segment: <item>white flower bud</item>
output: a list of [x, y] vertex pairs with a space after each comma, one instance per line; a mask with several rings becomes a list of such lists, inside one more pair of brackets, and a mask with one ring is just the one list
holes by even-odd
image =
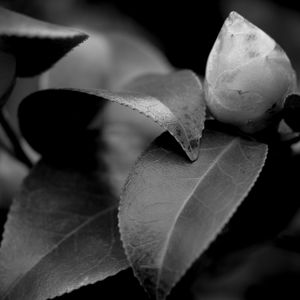
[[275, 41], [260, 29], [235, 12], [231, 12], [229, 16], [226, 20], [211, 51], [207, 62], [206, 71], [206, 99], [209, 110], [216, 119], [222, 122], [234, 125], [238, 127], [245, 132], [252, 133], [262, 130], [271, 124], [276, 114], [282, 109], [284, 100], [289, 93], [293, 92], [296, 88], [296, 75], [286, 54]]

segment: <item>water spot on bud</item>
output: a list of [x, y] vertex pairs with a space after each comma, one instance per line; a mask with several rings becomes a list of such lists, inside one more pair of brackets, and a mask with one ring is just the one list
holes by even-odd
[[246, 41], [248, 42], [255, 41], [257, 38], [256, 34], [252, 32], [246, 35]]
[[188, 114], [184, 114], [184, 115], [187, 120], [191, 120], [191, 116]]
[[191, 144], [192, 149], [196, 149], [198, 146], [198, 140], [193, 139], [193, 140], [190, 141], [190, 146]]
[[253, 50], [249, 50], [251, 51], [248, 51], [248, 54], [249, 58], [254, 58], [259, 56], [261, 54], [258, 52]]

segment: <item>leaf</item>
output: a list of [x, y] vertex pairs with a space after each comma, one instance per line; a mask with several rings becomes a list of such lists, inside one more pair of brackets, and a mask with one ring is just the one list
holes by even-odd
[[[113, 92], [105, 90], [57, 90], [51, 89], [37, 92], [28, 96], [21, 105], [19, 112], [21, 129], [31, 144], [35, 149], [40, 148], [40, 137], [31, 137], [26, 134], [29, 122], [43, 128], [43, 124], [51, 130], [52, 125], [57, 126], [57, 120], [53, 121], [53, 115], [46, 109], [45, 102], [51, 102], [62, 95], [66, 98], [76, 98], [85, 97], [88, 103], [94, 103], [95, 99], [108, 100], [128, 107], [139, 112], [152, 119], [162, 127], [170, 132], [180, 144], [188, 156], [193, 162], [198, 156], [200, 138], [204, 127], [205, 113], [205, 106], [202, 86], [200, 81], [193, 72], [185, 70], [172, 73], [167, 75], [155, 74], [141, 76], [127, 86], [126, 91], [120, 92]], [[32, 121], [32, 119], [39, 119], [39, 122]], [[39, 105], [40, 99], [43, 99], [43, 103]], [[71, 128], [66, 120], [65, 125]], [[51, 106], [57, 110], [59, 106], [55, 107]], [[91, 96], [88, 101], [87, 95]], [[47, 116], [51, 116], [51, 121]]]
[[49, 68], [58, 60], [73, 48], [82, 42], [87, 38], [87, 35], [76, 30], [43, 22], [8, 10], [0, 7], [0, 27], [1, 49], [15, 56], [17, 60], [16, 71], [17, 76], [22, 77], [34, 76], [44, 71]]
[[7, 152], [0, 148], [0, 184], [1, 188], [0, 193], [0, 209], [6, 209], [10, 206], [11, 202], [17, 191], [20, 187], [22, 181], [28, 172], [25, 166], [21, 163], [15, 159], [10, 156]]
[[128, 178], [122, 194], [119, 215], [119, 225], [123, 242], [127, 256], [138, 278], [149, 293], [159, 299], [164, 299], [190, 266], [208, 247], [229, 220], [252, 187], [264, 164], [267, 152], [267, 145], [245, 140], [239, 137], [205, 129], [201, 142], [199, 159], [192, 163], [185, 160], [170, 137], [165, 134], [158, 138], [139, 159]]
[[91, 283], [102, 280], [128, 267], [128, 263], [121, 244], [117, 224], [117, 198], [108, 184], [109, 175], [106, 167], [102, 161], [96, 161], [94, 155], [94, 146], [89, 137], [93, 137], [94, 132], [80, 137], [69, 146], [73, 151], [67, 156], [57, 157], [53, 160], [44, 158], [34, 167], [24, 182], [21, 191], [14, 201], [9, 214], [0, 251], [0, 299], [25, 299], [35, 300], [52, 298]]

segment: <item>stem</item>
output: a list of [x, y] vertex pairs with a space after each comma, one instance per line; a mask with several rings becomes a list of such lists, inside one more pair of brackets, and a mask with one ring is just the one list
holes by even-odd
[[0, 124], [1, 124], [3, 128], [13, 147], [15, 154], [16, 158], [20, 160], [23, 164], [30, 168], [34, 165], [33, 164], [24, 151], [22, 147], [19, 142], [19, 140], [17, 136], [11, 126], [9, 122], [5, 116], [3, 110], [0, 110]]

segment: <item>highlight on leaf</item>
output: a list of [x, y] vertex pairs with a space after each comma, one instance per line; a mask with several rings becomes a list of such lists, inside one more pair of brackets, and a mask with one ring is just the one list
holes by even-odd
[[151, 73], [164, 74], [170, 73], [173, 68], [170, 64], [165, 56], [153, 45], [146, 40], [136, 35], [123, 32], [121, 28], [117, 28], [108, 32], [99, 32], [92, 30], [86, 30], [89, 36], [87, 40], [74, 49], [47, 72], [42, 75], [43, 88], [71, 88], [88, 89], [92, 88], [107, 89], [115, 91], [120, 91], [123, 86], [137, 77], [142, 75]]

